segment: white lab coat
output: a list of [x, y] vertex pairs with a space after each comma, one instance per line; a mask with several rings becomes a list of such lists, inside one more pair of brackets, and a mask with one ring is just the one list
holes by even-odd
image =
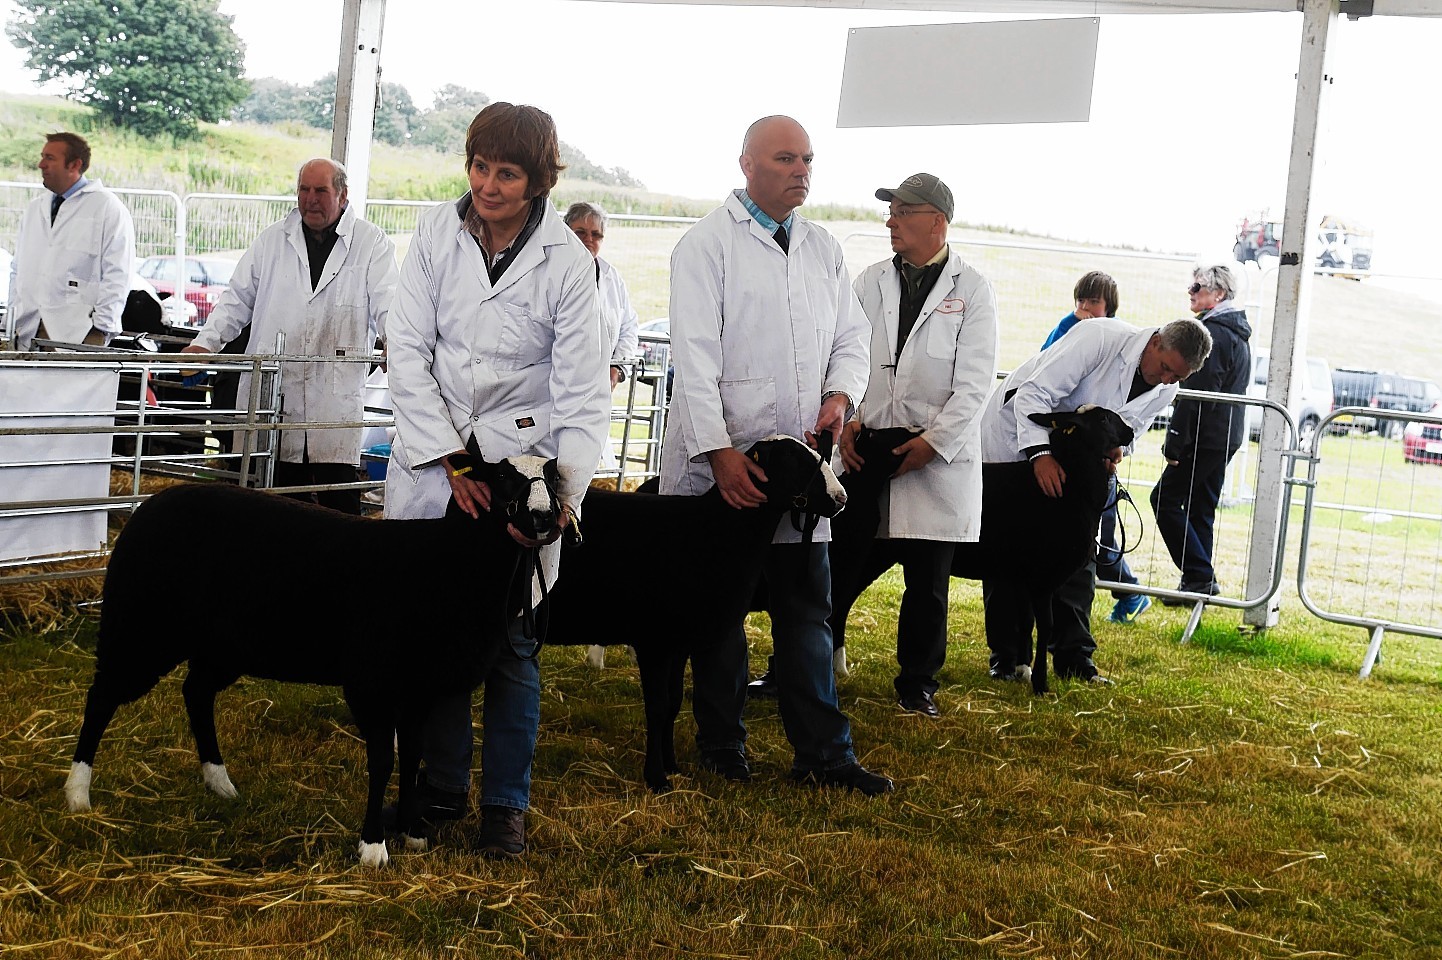
[[[596, 304], [595, 260], [548, 203], [541, 222], [493, 287], [480, 249], [459, 216], [456, 202], [446, 202], [422, 214], [402, 270], [400, 287], [388, 325], [389, 380], [397, 429], [387, 476], [385, 516], [391, 519], [440, 517], [452, 495], [440, 458], [463, 448], [473, 434], [486, 461], [524, 454], [558, 458], [562, 497], [577, 511], [596, 467], [609, 423], [610, 393]], [[541, 551], [548, 578], [553, 582], [559, 563], [559, 542]]]
[[[828, 232], [796, 215], [786, 255], [734, 193], [723, 205], [693, 226], [674, 248], [671, 266], [670, 335], [675, 374], [672, 404], [663, 441], [660, 488], [666, 494], [701, 495], [715, 483], [705, 452], [730, 446], [742, 451], [765, 437], [779, 433], [800, 437], [815, 426], [823, 394], [842, 391], [856, 403], [865, 392], [868, 368], [868, 323], [852, 290], [839, 243]], [[776, 542], [799, 542], [800, 536], [785, 518], [778, 527]], [[829, 525], [823, 520], [813, 534], [817, 541], [829, 540]]]
[[11, 268], [8, 309], [12, 320], [17, 349], [28, 350], [43, 319], [51, 337], [81, 340], [91, 327], [112, 334], [121, 331], [121, 317], [130, 288], [135, 249], [132, 216], [119, 199], [98, 180], [90, 180], [61, 206], [52, 226], [51, 209], [54, 194], [47, 190], [27, 204], [21, 221]]
[[882, 495], [879, 537], [953, 541], [977, 541], [980, 535], [982, 500], [980, 414], [995, 380], [998, 333], [995, 297], [991, 283], [952, 250], [922, 309], [898, 359], [895, 353], [900, 309], [900, 280], [891, 259], [871, 265], [856, 280], [855, 291], [872, 325], [870, 381], [858, 414], [863, 427], [921, 427], [925, 439], [939, 456], [924, 467], [889, 482]]
[[[194, 343], [214, 353], [239, 336], [247, 323], [251, 325], [245, 353], [268, 354], [276, 352], [277, 334], [284, 334], [283, 355], [327, 356], [371, 356], [374, 341], [383, 334], [398, 278], [394, 244], [379, 227], [358, 218], [348, 206], [337, 223], [338, 237], [314, 290], [299, 209], [264, 230], [244, 255]], [[345, 421], [362, 419], [367, 363], [286, 363], [280, 372], [285, 421]], [[281, 431], [279, 459], [287, 462], [360, 463], [362, 429]], [[242, 374], [237, 394], [243, 406], [250, 393], [250, 374]]]
[[[982, 456], [986, 462], [1014, 462], [1027, 460], [1026, 448], [1048, 443], [1048, 429], [1029, 420], [1029, 414], [1073, 411], [1085, 404], [1096, 404], [1118, 413], [1140, 437], [1155, 417], [1177, 396], [1178, 384], [1158, 384], [1130, 401], [1126, 400], [1142, 352], [1157, 328], [1140, 329], [1117, 319], [1099, 318], [1079, 323], [1053, 345], [1019, 365], [991, 395], [982, 419]], [[1005, 398], [1014, 389], [1010, 402]]]
[[630, 302], [625, 284], [618, 271], [607, 260], [596, 258], [600, 268], [598, 291], [599, 308], [603, 327], [603, 348], [608, 364], [633, 359], [639, 354], [639, 317]]

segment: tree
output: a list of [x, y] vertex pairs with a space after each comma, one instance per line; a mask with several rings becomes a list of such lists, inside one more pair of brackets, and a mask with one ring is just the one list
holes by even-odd
[[26, 52], [26, 67], [39, 73], [38, 83], [57, 79], [69, 87], [68, 98], [91, 105], [99, 114], [142, 135], [195, 136], [199, 121], [217, 122], [246, 97], [249, 85], [242, 79], [244, 46], [232, 28], [233, 18], [220, 13], [215, 0], [13, 0], [21, 13], [6, 26], [12, 43]]
[[466, 133], [470, 123], [477, 113], [490, 103], [490, 98], [483, 93], [448, 83], [435, 93], [432, 109], [421, 113], [412, 129], [412, 143], [431, 147], [442, 152], [456, 152], [463, 149]]

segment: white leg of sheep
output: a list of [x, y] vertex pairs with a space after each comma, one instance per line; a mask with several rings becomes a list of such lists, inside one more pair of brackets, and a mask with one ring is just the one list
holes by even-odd
[[202, 763], [202, 774], [205, 785], [215, 794], [226, 799], [234, 799], [238, 796], [238, 792], [228, 776], [225, 764]]
[[833, 671], [837, 678], [844, 678], [849, 676], [849, 667], [846, 654], [846, 649], [844, 646], [836, 649], [833, 654]]
[[605, 650], [604, 646], [598, 645], [591, 645], [587, 647], [586, 657], [586, 661], [589, 666], [594, 669], [599, 670], [604, 668], [605, 658]]
[[65, 792], [68, 810], [73, 813], [89, 811], [91, 807], [90, 796], [90, 788], [93, 775], [93, 770], [90, 764], [76, 761], [72, 765], [65, 787]]
[[374, 868], [385, 867], [389, 861], [389, 855], [385, 842], [369, 843], [361, 840], [358, 844], [359, 861], [363, 867]]

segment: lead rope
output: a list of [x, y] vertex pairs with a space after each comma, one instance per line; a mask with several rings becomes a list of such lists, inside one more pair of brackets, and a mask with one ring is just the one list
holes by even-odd
[[805, 491], [814, 477], [821, 474], [823, 465], [829, 463], [832, 456], [834, 441], [832, 432], [828, 430], [820, 433], [817, 437], [817, 451], [818, 456], [815, 473], [802, 486], [801, 491], [793, 496], [793, 505], [790, 514], [792, 527], [802, 535], [802, 543], [809, 546], [813, 541], [813, 536], [821, 518], [821, 513], [806, 510], [808, 503]]

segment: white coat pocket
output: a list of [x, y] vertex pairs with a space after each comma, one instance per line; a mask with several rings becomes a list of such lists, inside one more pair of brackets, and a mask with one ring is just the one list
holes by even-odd
[[728, 435], [734, 440], [757, 440], [780, 432], [777, 410], [777, 392], [774, 378], [755, 378], [739, 380], [721, 381], [718, 386]]
[[504, 309], [505, 322], [498, 341], [498, 353], [495, 359], [496, 366], [508, 369], [521, 369], [550, 360], [554, 333], [554, 319], [532, 312], [517, 304], [507, 304]]
[[927, 320], [926, 354], [932, 359], [952, 361], [956, 353], [956, 347], [963, 321], [963, 314], [958, 310], [951, 312], [944, 312], [948, 305], [960, 304], [960, 300], [944, 300]]

